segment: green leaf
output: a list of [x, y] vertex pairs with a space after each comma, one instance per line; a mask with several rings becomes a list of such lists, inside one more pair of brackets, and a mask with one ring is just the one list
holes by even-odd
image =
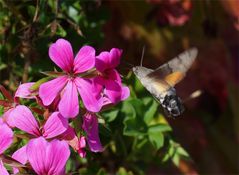
[[111, 122], [115, 120], [119, 112], [119, 108], [113, 108], [113, 109], [102, 112], [101, 115], [106, 121], [107, 122]]
[[152, 133], [148, 133], [148, 136], [150, 141], [155, 148], [158, 149], [162, 147], [164, 143], [164, 137], [162, 133], [158, 132], [150, 132]]
[[165, 124], [157, 124], [149, 126], [148, 131], [150, 133], [162, 132], [171, 131], [172, 129], [169, 125]]
[[132, 175], [134, 174], [130, 171], [126, 172], [128, 171], [123, 167], [120, 167], [116, 174], [117, 175]]
[[145, 123], [149, 124], [155, 115], [157, 111], [158, 107], [158, 103], [150, 97], [150, 101], [146, 104], [147, 109], [149, 109], [145, 112], [144, 119]]
[[129, 101], [123, 105], [122, 111], [124, 111], [126, 117], [124, 120], [124, 135], [131, 136], [145, 135], [147, 132], [147, 127], [142, 118], [143, 112], [143, 106], [141, 101], [137, 99], [134, 99]]
[[31, 86], [30, 90], [34, 91], [38, 89], [39, 89], [39, 87], [41, 84], [46, 82], [50, 80], [52, 78], [48, 77], [45, 77], [41, 79], [36, 82], [36, 83]]
[[169, 160], [170, 156], [170, 154], [169, 153], [165, 154], [165, 155], [162, 160], [162, 162], [165, 162]]
[[174, 154], [173, 158], [172, 159], [173, 163], [177, 166], [179, 166], [180, 159], [180, 155], [178, 154]]
[[145, 135], [147, 132], [147, 128], [145, 124], [144, 122], [143, 124], [143, 121], [133, 118], [128, 118], [128, 119], [124, 121], [124, 126], [125, 124], [124, 131], [124, 135], [131, 136]]
[[3, 63], [1, 63], [0, 66], [0, 70], [2, 70], [8, 67], [7, 66], [7, 65]]
[[64, 37], [68, 34], [67, 33], [64, 29], [60, 24], [58, 24], [56, 32], [56, 34], [62, 37]]
[[179, 147], [178, 147], [176, 151], [178, 152], [176, 153], [186, 157], [189, 157], [189, 155], [181, 146]]
[[104, 168], [100, 168], [96, 175], [107, 175], [107, 173], [105, 169]]
[[169, 125], [163, 124], [157, 124], [155, 125], [149, 126], [148, 131], [148, 135], [149, 139], [153, 146], [157, 149], [161, 148], [164, 144], [164, 136], [162, 132], [171, 131], [171, 127]]

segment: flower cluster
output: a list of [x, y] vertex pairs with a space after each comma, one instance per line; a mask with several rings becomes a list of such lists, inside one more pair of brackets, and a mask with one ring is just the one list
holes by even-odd
[[[19, 86], [13, 98], [1, 85], [0, 90], [7, 100], [1, 100], [0, 104], [4, 106], [5, 112], [0, 119], [0, 174], [4, 175], [9, 173], [4, 165], [12, 162], [10, 165], [14, 174], [22, 171], [33, 172], [42, 175], [65, 174], [65, 165], [70, 156], [70, 147], [79, 154], [80, 157], [86, 157], [87, 144], [90, 151], [95, 152], [99, 152], [103, 151], [99, 136], [98, 127], [98, 119], [97, 114], [104, 107], [115, 104], [127, 98], [130, 92], [128, 87], [123, 86], [120, 75], [115, 68], [119, 65], [122, 52], [120, 49], [114, 48], [109, 51], [101, 52], [97, 57], [93, 47], [84, 45], [74, 57], [72, 46], [66, 39], [59, 39], [49, 47], [49, 58], [63, 71], [45, 72], [48, 81], [42, 81], [26, 83]], [[26, 144], [21, 147], [9, 157], [4, 154], [4, 151], [8, 149], [13, 142], [15, 137], [24, 140]], [[20, 103], [20, 98], [31, 99], [37, 101], [38, 107], [28, 107]], [[13, 134], [16, 129], [21, 131], [21, 134]], [[75, 126], [78, 124], [77, 128], [71, 126]]]

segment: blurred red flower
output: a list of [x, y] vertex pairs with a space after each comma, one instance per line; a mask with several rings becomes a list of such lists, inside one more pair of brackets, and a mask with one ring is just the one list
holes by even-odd
[[190, 19], [191, 15], [192, 4], [191, 0], [145, 0], [148, 2], [157, 6], [151, 11], [149, 16], [153, 18], [156, 18], [158, 25], [163, 26], [167, 25], [176, 26], [181, 26], [183, 25]]

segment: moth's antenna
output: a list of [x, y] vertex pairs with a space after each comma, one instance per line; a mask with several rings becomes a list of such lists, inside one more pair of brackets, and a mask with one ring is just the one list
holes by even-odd
[[141, 57], [140, 65], [142, 68], [144, 54], [145, 52], [145, 46], [144, 44]]

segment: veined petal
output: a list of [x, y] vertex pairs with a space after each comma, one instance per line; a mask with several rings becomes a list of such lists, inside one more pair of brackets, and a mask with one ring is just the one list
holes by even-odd
[[[45, 170], [46, 164], [45, 166], [47, 157], [46, 156], [47, 148], [49, 144], [43, 137], [38, 137], [40, 138], [32, 139], [31, 139], [27, 145], [26, 149], [26, 153], [29, 161], [32, 167], [37, 174], [42, 174], [46, 173]], [[42, 149], [39, 149], [40, 148]]]
[[[27, 163], [28, 157], [27, 159], [26, 149], [27, 145], [26, 145], [22, 147], [13, 153], [12, 158], [16, 160], [22, 164], [25, 165]], [[13, 167], [13, 171], [15, 175], [16, 174], [19, 172], [18, 168]]]
[[43, 136], [48, 139], [55, 137], [63, 133], [67, 130], [68, 127], [68, 123], [67, 119], [62, 116], [59, 112], [55, 112], [53, 113], [52, 113], [43, 127]]
[[66, 76], [62, 76], [57, 78], [42, 84], [39, 89], [39, 95], [44, 105], [46, 106], [50, 105], [59, 93], [63, 88], [65, 85], [67, 81], [67, 77]]
[[120, 62], [120, 58], [122, 53], [122, 50], [116, 48], [112, 48], [110, 52], [105, 52], [107, 51], [102, 52], [96, 57], [96, 61], [95, 65], [98, 70], [102, 72], [106, 70], [107, 69], [112, 69], [118, 66]]
[[33, 82], [28, 82], [30, 83], [25, 83], [20, 85], [16, 91], [14, 97], [14, 98], [18, 97], [23, 98], [27, 98], [31, 99], [35, 97], [33, 96], [32, 95], [32, 94], [30, 90], [31, 86], [35, 83]]
[[99, 112], [103, 104], [103, 99], [101, 95], [102, 90], [102, 86], [94, 82], [94, 79], [89, 79], [77, 78], [75, 79], [75, 83], [77, 86], [78, 92], [79, 92], [83, 102], [87, 110], [91, 111], [92, 112]]
[[61, 113], [63, 117], [68, 118], [73, 118], [77, 116], [79, 112], [79, 107], [78, 94], [76, 86], [74, 82], [70, 80], [67, 84], [64, 90], [63, 95], [60, 101], [58, 108], [59, 108], [59, 112]]
[[13, 132], [8, 126], [8, 125], [1, 120], [0, 121], [0, 154], [2, 154], [11, 144], [13, 140]]
[[39, 126], [35, 118], [31, 112], [26, 106], [22, 105], [18, 105], [11, 113], [10, 115], [11, 121], [15, 122], [13, 124], [13, 125], [18, 128], [26, 132], [35, 136], [40, 136], [39, 127]]
[[49, 56], [53, 62], [57, 65], [63, 70], [67, 72], [71, 72], [73, 68], [73, 64], [74, 58], [73, 51], [71, 45], [67, 40], [63, 39], [58, 39], [57, 41], [50, 46], [49, 51]]
[[3, 163], [1, 159], [0, 160], [0, 174], [3, 175], [9, 175], [9, 173], [8, 173], [6, 168], [5, 168]]
[[36, 173], [41, 175], [46, 174], [60, 174], [65, 171], [64, 170], [65, 165], [70, 155], [70, 152], [68, 144], [64, 141], [54, 140], [50, 142], [48, 142], [42, 137], [38, 137], [40, 138], [30, 140], [30, 141], [27, 146], [26, 152], [30, 163], [32, 167]]
[[76, 56], [74, 62], [74, 73], [81, 73], [86, 71], [94, 67], [95, 63], [95, 49], [93, 47], [89, 46], [83, 46], [79, 51]]
[[91, 151], [94, 152], [101, 152], [103, 149], [101, 145], [101, 144], [98, 131], [98, 120], [95, 114], [90, 113], [86, 113], [83, 118], [83, 123], [82, 127], [87, 134], [87, 142]]
[[46, 157], [51, 157], [52, 163], [51, 161], [51, 166], [49, 170], [49, 174], [60, 174], [65, 172], [65, 165], [70, 155], [70, 150], [68, 145], [67, 142], [63, 141], [61, 141], [54, 139], [56, 140], [54, 140], [50, 142], [51, 146], [51, 149], [49, 149], [48, 156]]

